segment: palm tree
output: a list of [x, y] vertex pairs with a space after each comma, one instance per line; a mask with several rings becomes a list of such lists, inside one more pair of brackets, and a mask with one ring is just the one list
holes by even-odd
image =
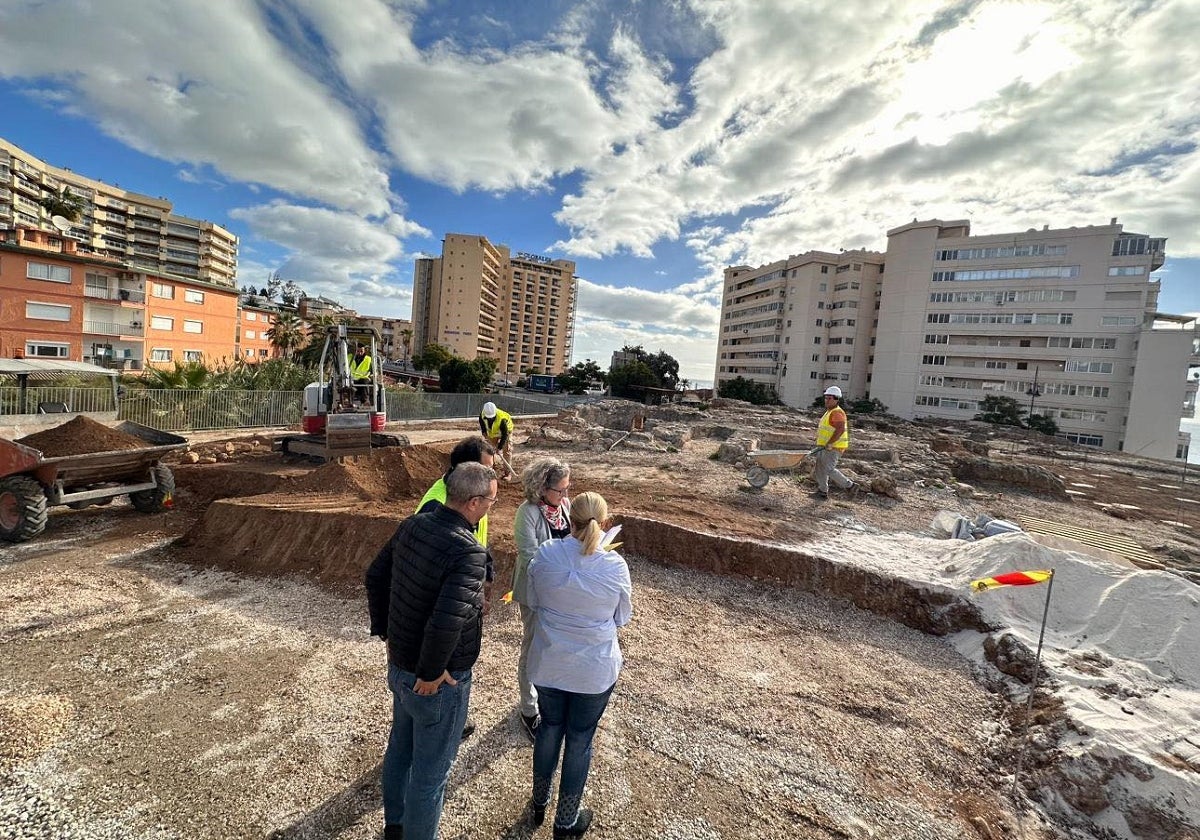
[[414, 332], [412, 329], [404, 329], [399, 332], [402, 339], [404, 356], [403, 355], [404, 367], [407, 368], [410, 354], [410, 348], [411, 342]]
[[68, 186], [63, 186], [61, 192], [51, 192], [40, 200], [40, 205], [53, 216], [61, 216], [72, 222], [78, 221], [81, 216], [86, 203], [82, 196], [72, 193]]
[[272, 345], [281, 352], [284, 357], [290, 359], [294, 351], [307, 343], [308, 337], [298, 316], [290, 312], [280, 312], [275, 315], [273, 324], [266, 334]]

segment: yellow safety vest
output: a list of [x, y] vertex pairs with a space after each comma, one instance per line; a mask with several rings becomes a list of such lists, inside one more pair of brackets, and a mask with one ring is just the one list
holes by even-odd
[[[444, 504], [447, 500], [447, 490], [444, 477], [433, 484], [416, 507], [417, 513], [432, 499]], [[475, 536], [480, 545], [486, 547], [488, 538], [488, 518], [485, 514], [477, 524], [475, 530]]]
[[356, 364], [353, 356], [348, 357], [348, 362], [352, 378], [356, 380], [364, 379], [369, 380], [371, 377], [371, 356], [367, 353], [361, 361]]
[[835, 433], [834, 425], [830, 421], [832, 415], [836, 412], [841, 412], [845, 425], [843, 433], [833, 444], [835, 450], [842, 451], [847, 450], [850, 436], [848, 422], [844, 409], [838, 406], [826, 412], [822, 417], [818, 427], [817, 446], [826, 446]]
[[501, 436], [502, 429], [506, 427], [511, 435], [513, 428], [513, 421], [511, 415], [502, 410], [498, 409], [495, 417], [490, 419], [485, 417], [482, 418], [485, 425], [487, 437], [491, 440], [498, 440]]

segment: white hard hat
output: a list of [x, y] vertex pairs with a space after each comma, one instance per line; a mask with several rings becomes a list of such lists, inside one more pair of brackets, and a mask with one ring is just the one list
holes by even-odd
[[492, 418], [496, 416], [497, 412], [497, 406], [492, 402], [486, 402], [482, 408], [482, 415], [487, 418]]
[[829, 386], [824, 392], [824, 396], [832, 396], [840, 400], [842, 397], [842, 392], [839, 386]]

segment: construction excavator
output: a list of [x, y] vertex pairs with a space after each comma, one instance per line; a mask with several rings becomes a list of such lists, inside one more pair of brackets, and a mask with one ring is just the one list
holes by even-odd
[[[383, 433], [386, 417], [385, 394], [382, 382], [381, 363], [378, 354], [379, 336], [372, 327], [339, 324], [327, 327], [319, 368], [319, 379], [305, 387], [303, 399], [302, 435], [288, 435], [280, 440], [278, 446], [282, 452], [328, 460], [349, 456], [368, 454], [375, 448], [409, 445], [406, 436]], [[362, 358], [369, 355], [370, 362], [364, 366]], [[360, 347], [365, 351], [362, 357], [355, 353]]]

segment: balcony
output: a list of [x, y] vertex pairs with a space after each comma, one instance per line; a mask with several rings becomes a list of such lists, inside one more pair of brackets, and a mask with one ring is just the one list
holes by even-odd
[[133, 322], [121, 324], [112, 322], [85, 320], [83, 326], [83, 333], [89, 335], [120, 336], [142, 336], [145, 332], [142, 324]]

